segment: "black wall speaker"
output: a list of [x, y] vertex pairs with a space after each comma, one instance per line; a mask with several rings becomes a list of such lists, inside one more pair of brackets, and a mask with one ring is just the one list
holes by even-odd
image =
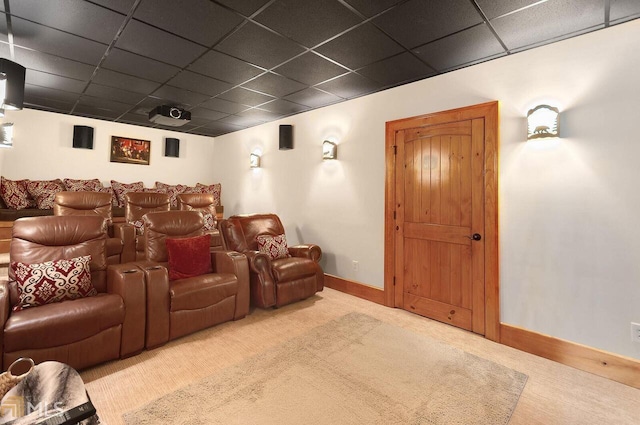
[[84, 126], [74, 126], [73, 144], [73, 148], [93, 149], [93, 138], [94, 130], [92, 127]]
[[166, 138], [165, 141], [165, 157], [179, 157], [179, 144], [180, 140], [176, 138]]
[[279, 125], [279, 150], [289, 150], [293, 148], [292, 125]]

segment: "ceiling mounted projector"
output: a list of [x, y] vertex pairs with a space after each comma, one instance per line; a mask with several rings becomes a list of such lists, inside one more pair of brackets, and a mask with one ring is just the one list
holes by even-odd
[[149, 114], [149, 120], [152, 122], [163, 125], [176, 127], [181, 126], [187, 123], [191, 120], [191, 113], [180, 108], [166, 105], [162, 105], [153, 109]]

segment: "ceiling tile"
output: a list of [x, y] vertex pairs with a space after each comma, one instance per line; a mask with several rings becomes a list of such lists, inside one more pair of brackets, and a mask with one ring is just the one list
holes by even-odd
[[51, 99], [41, 98], [30, 96], [25, 96], [24, 106], [33, 109], [37, 109], [54, 112], [63, 113], [68, 113], [72, 110], [75, 105], [75, 101], [72, 102], [55, 100]]
[[134, 15], [135, 18], [196, 42], [210, 47], [244, 20], [238, 15], [208, 0], [175, 0], [159, 2], [155, 0], [142, 0]]
[[234, 115], [230, 115], [218, 121], [219, 122], [236, 126], [245, 127], [251, 126], [263, 123], [266, 121], [254, 117], [240, 116]]
[[271, 0], [218, 0], [218, 2], [235, 10], [246, 16], [250, 16], [263, 6]]
[[164, 99], [169, 103], [180, 105], [187, 105], [196, 106], [208, 99], [210, 97], [205, 95], [186, 90], [165, 85], [155, 91], [152, 95]]
[[426, 65], [409, 52], [406, 52], [401, 54], [370, 65], [359, 70], [359, 73], [386, 86], [419, 79], [434, 75], [436, 71]]
[[[158, 98], [150, 96], [147, 96], [146, 98], [135, 106], [135, 110], [133, 112], [143, 115], [148, 117], [149, 112], [159, 106], [167, 104], [167, 99]], [[179, 103], [173, 104], [173, 106], [185, 107], [188, 105], [182, 105]]]
[[254, 108], [238, 113], [237, 116], [250, 118], [258, 120], [265, 122], [272, 121], [279, 119], [283, 115], [281, 114], [272, 112], [262, 109]]
[[351, 73], [346, 75], [322, 84], [318, 85], [318, 88], [334, 94], [343, 98], [351, 98], [360, 96], [364, 94], [370, 93], [380, 88], [380, 85], [364, 77], [354, 73]]
[[144, 23], [132, 19], [127, 25], [116, 43], [117, 47], [173, 65], [180, 67], [184, 67], [206, 51], [206, 48], [192, 42], [160, 30]]
[[71, 60], [62, 58], [57, 56], [17, 47], [14, 47], [15, 55], [15, 61], [29, 69], [45, 72], [85, 81], [89, 81], [96, 67]]
[[87, 82], [46, 73], [29, 69], [26, 69], [25, 83], [33, 85], [48, 87], [70, 92], [81, 93], [87, 84]]
[[227, 122], [220, 121], [216, 121], [211, 123], [204, 125], [203, 128], [209, 129], [217, 131], [223, 131], [225, 132], [236, 131], [244, 127], [240, 126], [237, 126]]
[[200, 118], [211, 121], [218, 120], [228, 115], [228, 114], [200, 107], [190, 109], [192, 116], [192, 120], [196, 118]]
[[260, 106], [260, 108], [274, 113], [281, 114], [291, 114], [300, 112], [309, 109], [309, 108], [303, 105], [294, 103], [286, 100], [281, 99], [277, 99], [273, 101]]
[[135, 104], [147, 97], [144, 94], [136, 93], [102, 85], [91, 83], [85, 93], [92, 96], [108, 99], [128, 104]]
[[11, 14], [40, 24], [107, 44], [113, 39], [123, 22], [125, 17], [120, 14], [82, 0], [62, 0], [52, 1], [30, 0], [11, 1]]
[[120, 112], [112, 110], [91, 105], [83, 104], [77, 104], [73, 111], [74, 115], [86, 116], [92, 118], [109, 120], [110, 121], [118, 118], [121, 114]]
[[604, 23], [604, 14], [601, 0], [567, 0], [563, 2], [549, 1], [497, 19], [491, 22], [498, 35], [510, 50], [563, 36], [600, 24]]
[[267, 68], [271, 68], [304, 51], [304, 49], [291, 41], [249, 22], [236, 32], [216, 46], [216, 50], [247, 61], [253, 64]]
[[352, 69], [356, 69], [387, 57], [400, 53], [403, 49], [401, 46], [370, 24], [365, 24], [321, 46], [314, 50]]
[[234, 84], [238, 84], [248, 80], [264, 72], [264, 70], [225, 54], [212, 50], [204, 55], [189, 66], [188, 69], [214, 78]]
[[421, 58], [432, 66], [440, 71], [445, 71], [450, 69], [459, 67], [467, 63], [479, 60], [488, 57], [506, 53], [503, 48], [488, 27], [484, 24], [472, 28], [438, 40], [415, 49], [414, 52]]
[[[116, 117], [126, 112], [133, 107], [131, 105], [111, 100], [85, 95], [80, 97], [76, 110], [79, 106], [88, 107], [105, 111], [103, 116]], [[96, 114], [96, 112], [91, 112], [92, 114]]]
[[95, 3], [101, 4], [103, 6], [108, 8], [119, 12], [124, 14], [128, 14], [135, 1], [136, 0], [91, 0]]
[[640, 14], [640, 1], [636, 0], [610, 0], [610, 21], [619, 20], [624, 19], [631, 16]]
[[489, 20], [497, 17], [520, 9], [531, 5], [540, 1], [541, 0], [476, 0], [478, 5], [485, 14]]
[[375, 18], [373, 22], [407, 48], [412, 48], [477, 24], [482, 23], [482, 18], [469, 0], [426, 1], [420, 0], [411, 0]]
[[308, 47], [312, 47], [344, 31], [361, 22], [360, 18], [336, 0], [298, 0], [294, 2], [283, 0], [277, 0], [258, 15], [254, 19], [281, 34]]
[[303, 89], [307, 87], [306, 85], [296, 82], [284, 77], [270, 73], [266, 73], [247, 83], [243, 84], [244, 87], [275, 96], [276, 97], [280, 97]]
[[114, 87], [138, 93], [149, 94], [158, 88], [160, 83], [132, 76], [109, 70], [104, 68], [99, 68], [92, 80], [92, 82], [107, 86]]
[[173, 78], [167, 83], [169, 85], [186, 89], [195, 92], [205, 94], [209, 96], [214, 96], [230, 89], [232, 85], [228, 83], [224, 82], [185, 70], [181, 72]]
[[120, 122], [132, 123], [138, 125], [152, 126], [156, 124], [148, 120], [148, 114], [127, 113], [117, 120]]
[[318, 108], [324, 106], [338, 102], [343, 99], [332, 94], [321, 91], [314, 88], [309, 88], [290, 95], [283, 98], [289, 101], [314, 108]]
[[160, 82], [165, 82], [177, 73], [181, 69], [174, 66], [169, 65], [125, 51], [118, 49], [113, 49], [109, 54], [103, 63], [103, 67], [113, 70], [118, 71], [144, 79]]
[[285, 76], [309, 85], [314, 85], [347, 72], [348, 70], [325, 59], [312, 52], [308, 52], [294, 59], [275, 69], [274, 71]]
[[255, 106], [273, 99], [273, 97], [258, 93], [239, 87], [231, 90], [217, 97], [218, 98], [250, 106]]
[[25, 84], [25, 98], [36, 98], [34, 97], [40, 98], [61, 101], [74, 103], [80, 96], [80, 94], [76, 93], [59, 90], [40, 86], [34, 86], [29, 84]]
[[108, 46], [70, 34], [30, 22], [24, 20], [19, 18], [12, 18], [12, 25], [15, 44], [42, 52], [44, 52], [79, 61], [88, 64], [98, 65]]
[[200, 105], [202, 107], [213, 110], [229, 114], [234, 114], [247, 109], [247, 105], [243, 105], [233, 102], [217, 98], [214, 98], [207, 101]]
[[389, 8], [402, 1], [403, 0], [347, 0], [345, 1], [361, 13], [367, 17], [371, 17]]

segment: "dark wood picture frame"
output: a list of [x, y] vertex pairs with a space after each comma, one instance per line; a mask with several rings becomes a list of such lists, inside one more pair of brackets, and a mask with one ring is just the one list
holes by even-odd
[[129, 163], [129, 164], [150, 165], [150, 141], [116, 136], [112, 136], [111, 141], [110, 158], [110, 162]]

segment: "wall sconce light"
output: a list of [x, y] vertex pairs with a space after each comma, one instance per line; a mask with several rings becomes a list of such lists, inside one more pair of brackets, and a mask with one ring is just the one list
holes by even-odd
[[4, 110], [19, 110], [23, 109], [25, 78], [25, 67], [4, 58], [0, 58], [0, 116], [4, 116]]
[[0, 148], [11, 148], [13, 144], [12, 137], [13, 139], [13, 123], [3, 123], [0, 127]]
[[326, 140], [323, 143], [322, 148], [323, 156], [323, 160], [330, 160], [337, 159], [337, 144], [333, 142]]
[[530, 140], [542, 138], [550, 138], [559, 137], [559, 112], [558, 108], [547, 105], [538, 105], [528, 111], [527, 118], [527, 140]]
[[260, 156], [254, 153], [251, 153], [250, 156], [250, 168], [260, 168]]

